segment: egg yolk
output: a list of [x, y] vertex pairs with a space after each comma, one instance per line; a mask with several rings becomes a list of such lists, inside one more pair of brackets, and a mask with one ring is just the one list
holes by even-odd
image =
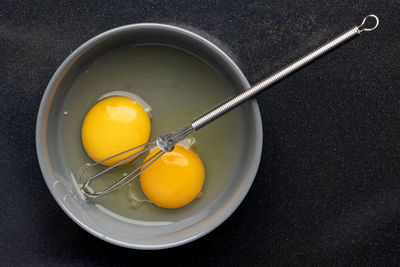
[[[141, 173], [140, 178], [140, 184], [143, 191], [147, 198], [157, 205], [164, 208], [177, 208], [185, 206], [194, 200], [199, 194], [203, 186], [205, 173], [203, 163], [197, 154], [192, 149], [187, 149], [180, 145], [176, 145], [174, 151], [166, 153]], [[160, 150], [158, 148], [150, 152], [144, 161], [148, 160], [152, 156]]]
[[[149, 117], [141, 105], [132, 99], [126, 97], [114, 96], [102, 100], [91, 108], [84, 119], [81, 132], [83, 145], [88, 155], [96, 162], [107, 158], [119, 153], [130, 149], [148, 142], [150, 135], [151, 126]], [[101, 163], [107, 166], [112, 165], [141, 150], [142, 148], [119, 156]], [[133, 158], [125, 163], [127, 163], [135, 158]]]

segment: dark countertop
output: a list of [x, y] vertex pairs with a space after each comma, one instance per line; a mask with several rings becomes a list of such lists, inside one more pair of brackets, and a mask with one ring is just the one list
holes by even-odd
[[[400, 5], [397, 0], [347, 1], [121, 1], [0, 1], [0, 100], [0, 167], [2, 183], [0, 187], [0, 262], [4, 265], [34, 265], [38, 266], [128, 264], [170, 262], [178, 266], [235, 265], [247, 266], [296, 264], [367, 265], [400, 265]], [[210, 36], [232, 56], [248, 78], [253, 83], [361, 21], [364, 16], [373, 12], [381, 18], [381, 24], [375, 32], [366, 34], [346, 44], [257, 97], [264, 124], [264, 145], [260, 169], [250, 192], [235, 213], [217, 229], [199, 240], [180, 247], [159, 251], [143, 251], [124, 249], [99, 240], [76, 225], [56, 204], [45, 184], [38, 165], [35, 148], [35, 121], [41, 97], [52, 75], [64, 59], [83, 42], [104, 31], [122, 25], [140, 22], [156, 22], [180, 25]]]

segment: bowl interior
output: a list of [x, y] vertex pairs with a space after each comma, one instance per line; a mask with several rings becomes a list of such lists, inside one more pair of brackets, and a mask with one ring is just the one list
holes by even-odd
[[[103, 199], [89, 203], [84, 201], [78, 189], [76, 178], [80, 165], [89, 162], [80, 141], [80, 126], [87, 111], [100, 96], [111, 91], [130, 91], [143, 97], [153, 106], [152, 138], [180, 128], [225, 99], [249, 87], [248, 82], [235, 64], [223, 52], [208, 41], [193, 33], [176, 27], [158, 24], [137, 24], [122, 27], [106, 32], [88, 41], [68, 57], [54, 75], [47, 88], [40, 107], [37, 126], [37, 147], [39, 160], [44, 177], [55, 199], [70, 217], [89, 232], [109, 242], [130, 248], [153, 249], [175, 246], [194, 240], [215, 228], [229, 216], [244, 198], [255, 176], [260, 158], [262, 143], [262, 132], [260, 114], [255, 101], [249, 102], [193, 135], [198, 142], [196, 149], [206, 165], [206, 180], [202, 196], [186, 207], [174, 210], [166, 210], [151, 206], [147, 211], [130, 207], [127, 198], [117, 198], [111, 194]], [[148, 58], [147, 65], [136, 69], [128, 64], [141, 57]], [[177, 97], [186, 97], [188, 101], [175, 103]], [[107, 202], [116, 202], [115, 209], [109, 209]], [[99, 75], [99, 67], [105, 75]], [[193, 61], [192, 65], [184, 65]]]

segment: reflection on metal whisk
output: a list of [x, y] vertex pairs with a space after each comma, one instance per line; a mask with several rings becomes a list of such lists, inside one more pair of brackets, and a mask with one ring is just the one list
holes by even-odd
[[[168, 152], [172, 151], [177, 143], [191, 133], [198, 130], [244, 102], [252, 98], [259, 93], [322, 55], [355, 36], [359, 35], [363, 32], [367, 32], [376, 29], [379, 24], [379, 20], [377, 16], [371, 14], [365, 17], [360, 25], [353, 27], [330, 41], [297, 60], [275, 73], [261, 81], [239, 95], [229, 100], [213, 109], [194, 121], [189, 125], [173, 133], [161, 136], [150, 142], [123, 152], [90, 165], [81, 172], [80, 179], [87, 170], [108, 160], [139, 149], [143, 149], [89, 178], [87, 182], [82, 185], [81, 189], [82, 193], [89, 199], [93, 199], [109, 193], [125, 185], [137, 177], [147, 168], [163, 155]], [[92, 192], [89, 188], [91, 181], [120, 165], [157, 147], [161, 150], [159, 151], [143, 163], [133, 171], [105, 190], [98, 192]], [[375, 23], [374, 27], [365, 27], [367, 19], [373, 19]]]
[[[139, 149], [141, 150], [129, 156], [91, 177], [86, 181], [80, 189], [85, 196], [91, 200], [118, 189], [131, 181], [141, 174], [146, 169], [164, 154], [173, 150], [175, 145], [193, 131], [193, 127], [190, 125], [179, 130], [169, 134], [161, 136], [154, 140], [144, 144], [114, 155], [105, 159], [89, 165], [82, 170], [79, 177], [80, 181], [82, 177], [90, 168], [101, 164], [106, 161]], [[161, 149], [138, 167], [108, 188], [106, 190], [99, 192], [90, 192], [89, 186], [92, 181], [100, 176], [121, 165], [157, 147]]]

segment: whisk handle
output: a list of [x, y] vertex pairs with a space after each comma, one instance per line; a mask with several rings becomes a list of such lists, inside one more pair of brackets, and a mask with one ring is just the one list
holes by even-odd
[[[361, 24], [353, 27], [328, 42], [302, 57], [293, 62], [287, 66], [256, 84], [244, 92], [220, 105], [205, 114], [191, 123], [192, 127], [197, 130], [208, 124], [246, 101], [252, 98], [257, 94], [301, 68], [307, 64], [331, 50], [341, 44], [365, 31], [372, 31], [378, 26], [379, 20], [377, 16], [373, 15], [366, 16]], [[365, 23], [368, 18], [375, 18], [375, 26], [370, 28], [364, 27]]]

